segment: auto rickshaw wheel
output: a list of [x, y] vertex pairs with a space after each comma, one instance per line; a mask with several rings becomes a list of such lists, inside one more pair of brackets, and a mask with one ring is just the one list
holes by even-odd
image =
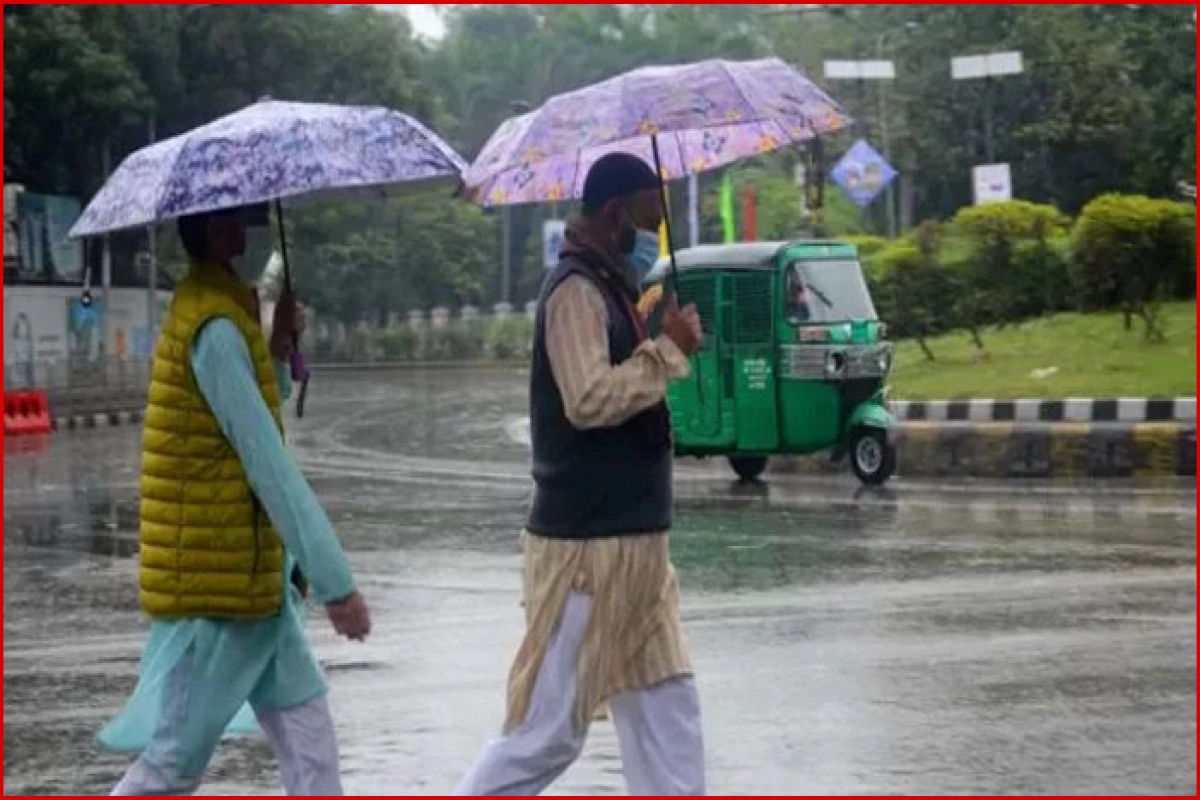
[[889, 441], [886, 430], [869, 427], [859, 427], [852, 432], [849, 449], [851, 465], [856, 477], [864, 484], [870, 486], [879, 486], [886, 482], [893, 474], [895, 467], [895, 451]]
[[748, 482], [756, 481], [764, 472], [768, 463], [768, 458], [764, 456], [729, 456], [728, 460], [732, 468], [741, 480]]

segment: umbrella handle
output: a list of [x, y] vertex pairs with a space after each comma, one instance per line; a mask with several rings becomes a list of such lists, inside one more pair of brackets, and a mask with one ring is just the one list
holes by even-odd
[[[297, 418], [303, 417], [307, 389], [311, 373], [299, 346], [299, 337], [298, 333], [293, 333], [293, 347], [289, 360], [291, 377], [294, 382], [300, 382], [300, 391], [297, 399], [296, 410]], [[275, 207], [279, 229], [284, 278], [285, 291], [293, 294], [290, 269], [282, 202], [278, 198], [275, 202]]]
[[652, 151], [654, 160], [655, 173], [658, 177], [660, 200], [664, 223], [670, 264], [670, 274], [672, 285], [678, 298], [679, 293], [678, 274], [672, 225], [670, 215], [666, 182], [663, 173], [660, 151], [657, 133], [651, 136]]
[[296, 410], [298, 419], [303, 417], [304, 405], [309, 381], [311, 374], [304, 357], [298, 347], [294, 347], [289, 358], [290, 372], [292, 380], [300, 383], [300, 390], [297, 401]]
[[[678, 271], [668, 199], [666, 181], [663, 174], [660, 151], [657, 134], [652, 134], [651, 140], [655, 171], [658, 178], [660, 199], [663, 215], [670, 265], [670, 279], [677, 301], [682, 304], [678, 275]], [[697, 355], [693, 363], [698, 403], [704, 404], [704, 394], [700, 360]]]

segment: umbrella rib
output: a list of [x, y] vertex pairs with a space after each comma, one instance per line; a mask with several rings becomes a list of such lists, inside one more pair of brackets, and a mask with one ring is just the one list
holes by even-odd
[[159, 225], [160, 210], [171, 184], [171, 176], [177, 164], [181, 161], [183, 153], [188, 144], [188, 138], [189, 134], [185, 132], [178, 137], [181, 143], [175, 157], [171, 161], [166, 172], [166, 177], [160, 186], [151, 208], [152, 221], [146, 227], [151, 227]]
[[[722, 60], [718, 62], [745, 105], [753, 114], [755, 107], [734, 73], [729, 67], [729, 62]], [[746, 121], [749, 122], [755, 122], [760, 121], [756, 115]], [[713, 128], [719, 126], [709, 126]]]

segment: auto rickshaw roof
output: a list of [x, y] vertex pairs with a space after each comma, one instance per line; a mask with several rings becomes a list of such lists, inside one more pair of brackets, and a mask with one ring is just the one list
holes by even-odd
[[[745, 243], [714, 245], [701, 245], [676, 251], [676, 265], [680, 272], [711, 270], [754, 270], [770, 268], [781, 250], [787, 246], [789, 242], [749, 242]], [[670, 258], [660, 258], [644, 280], [648, 284], [657, 283], [665, 278], [670, 268]]]
[[[782, 250], [792, 248], [802, 248], [806, 246], [820, 246], [835, 247], [840, 250], [853, 247], [846, 243], [832, 240], [797, 240], [793, 241], [750, 242], [716, 245], [702, 245], [676, 251], [676, 262], [679, 272], [720, 270], [724, 271], [772, 269]], [[661, 257], [643, 281], [644, 285], [651, 285], [662, 281], [670, 270], [670, 260]]]

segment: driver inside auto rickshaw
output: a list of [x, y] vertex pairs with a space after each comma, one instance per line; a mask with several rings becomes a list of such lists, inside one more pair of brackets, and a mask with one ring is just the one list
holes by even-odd
[[794, 273], [790, 278], [791, 285], [787, 309], [787, 316], [788, 322], [794, 325], [810, 321], [811, 316], [804, 284]]

